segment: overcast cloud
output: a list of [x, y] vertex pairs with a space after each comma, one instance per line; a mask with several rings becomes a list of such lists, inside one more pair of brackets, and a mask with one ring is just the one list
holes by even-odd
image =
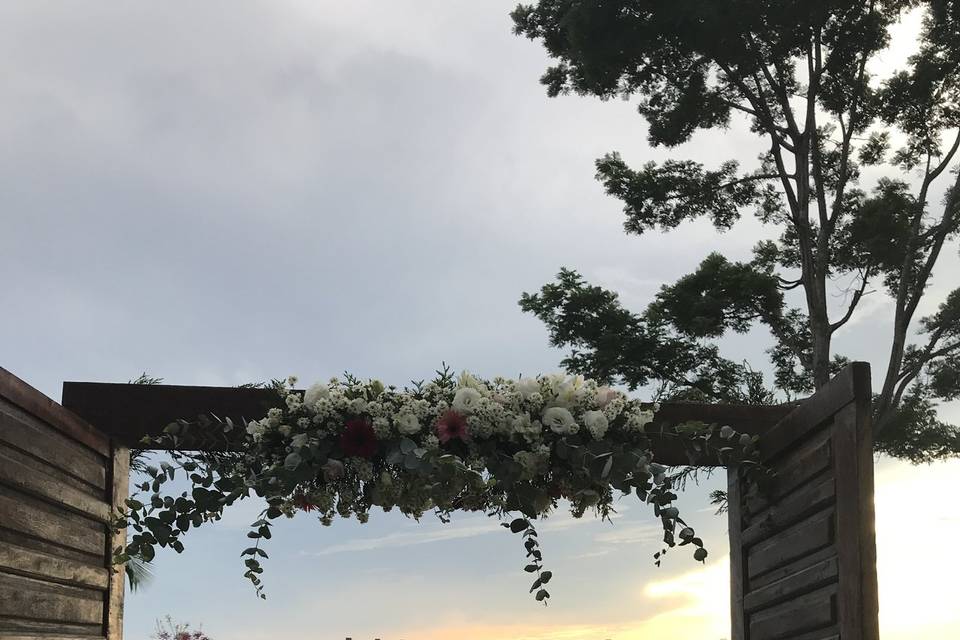
[[[0, 364], [56, 399], [63, 380], [125, 381], [145, 370], [172, 383], [229, 385], [295, 374], [308, 381], [348, 371], [397, 383], [429, 376], [442, 361], [486, 375], [553, 371], [560, 359], [537, 320], [520, 313], [516, 300], [568, 266], [621, 293], [625, 303], [641, 309], [660, 285], [687, 273], [714, 248], [741, 258], [764, 232], [753, 221], [720, 238], [707, 224], [691, 224], [668, 236], [625, 237], [618, 202], [605, 196], [593, 177], [593, 159], [614, 149], [636, 164], [670, 155], [645, 146], [644, 124], [630, 103], [567, 97], [550, 101], [536, 81], [548, 62], [539, 45], [510, 35], [510, 1], [451, 1], [70, 3], [30, 1], [0, 3], [0, 309]], [[197, 533], [184, 556], [160, 558], [155, 583], [128, 601], [128, 638], [144, 638], [158, 615], [202, 621], [217, 640], [291, 638], [390, 637], [399, 630], [471, 628], [473, 624], [576, 625], [614, 624], [619, 630], [664, 609], [664, 599], [644, 595], [643, 584], [691, 568], [679, 555], [659, 574], [651, 566], [652, 545], [641, 508], [634, 508], [614, 524], [556, 525], [544, 547], [560, 571], [549, 617], [526, 602], [521, 550], [510, 537], [481, 535], [484, 525], [469, 520], [456, 534], [434, 524], [418, 530], [399, 517], [376, 518], [364, 529], [351, 522], [320, 530], [308, 517], [284, 524], [265, 575], [271, 600], [258, 604], [238, 574], [242, 528]], [[867, 300], [875, 312], [844, 329], [840, 347], [850, 356], [883, 363], [890, 313], [878, 293]], [[750, 165], [762, 148], [742, 125], [700, 136], [678, 152], [711, 164], [733, 157]], [[931, 308], [957, 280], [957, 251], [949, 251], [930, 291]], [[760, 332], [724, 342], [726, 353], [759, 361], [766, 345]], [[725, 546], [723, 521], [702, 512], [705, 535], [720, 557]], [[689, 510], [704, 509], [706, 488], [691, 498]], [[629, 553], [628, 572], [622, 554], [605, 553], [615, 544]]]

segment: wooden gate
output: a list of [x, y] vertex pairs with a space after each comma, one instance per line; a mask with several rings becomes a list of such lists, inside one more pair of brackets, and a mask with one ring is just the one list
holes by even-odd
[[870, 410], [871, 397], [869, 368], [865, 363], [854, 363], [760, 438], [760, 448], [764, 462], [777, 473], [774, 482], [762, 494], [754, 489], [746, 490], [738, 469], [728, 470], [729, 486], [733, 640], [878, 640], [879, 634], [873, 495], [873, 462]]
[[[111, 570], [111, 550], [124, 543], [123, 535], [110, 532], [109, 515], [127, 496], [129, 445], [147, 433], [156, 433], [170, 420], [209, 410], [220, 415], [260, 414], [269, 400], [266, 390], [73, 383], [64, 383], [65, 409], [0, 367], [0, 640], [121, 640], [124, 573]], [[762, 493], [746, 487], [737, 468], [729, 470], [733, 640], [878, 640], [869, 367], [855, 362], [815, 395], [796, 406], [664, 405], [653, 427], [660, 429], [688, 420], [727, 423], [747, 432], [759, 434], [762, 459], [777, 475]], [[658, 460], [683, 465], [683, 457], [667, 437], [657, 448]]]
[[125, 447], [113, 444], [107, 436], [0, 367], [0, 638], [7, 640], [79, 640], [97, 638], [120, 640], [124, 573], [111, 570], [111, 549], [123, 539], [116, 540], [109, 525], [112, 508], [127, 497], [129, 452]]

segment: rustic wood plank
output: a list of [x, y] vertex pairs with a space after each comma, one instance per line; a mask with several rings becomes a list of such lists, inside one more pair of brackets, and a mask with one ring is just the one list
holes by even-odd
[[800, 403], [798, 407], [765, 434], [759, 448], [764, 460], [771, 461], [810, 432], [832, 417], [840, 408], [854, 401], [858, 393], [862, 393], [865, 387], [869, 393], [869, 364], [861, 362], [855, 362], [848, 365], [834, 378], [817, 392], [809, 401]]
[[78, 416], [52, 400], [8, 371], [0, 367], [0, 398], [4, 398], [60, 431], [104, 456], [110, 456], [109, 437]]
[[[110, 571], [110, 578], [104, 622], [107, 640], [122, 640], [123, 626], [124, 592], [126, 583], [124, 570], [120, 567], [112, 564], [112, 551], [126, 544], [126, 529], [112, 532], [106, 548], [106, 561]], [[125, 446], [114, 441], [113, 450], [113, 464], [111, 470], [112, 504], [114, 511], [123, 505], [129, 494], [129, 470], [130, 450]]]
[[799, 521], [833, 502], [836, 494], [832, 475], [806, 485], [803, 489], [792, 494], [764, 511], [762, 516], [750, 519], [751, 524], [742, 531], [742, 545], [751, 546]]
[[751, 589], [759, 589], [778, 581], [795, 573], [802, 571], [811, 566], [830, 558], [836, 557], [836, 551], [835, 546], [831, 545], [787, 563], [773, 570], [751, 579], [750, 584]]
[[837, 585], [829, 585], [822, 588], [750, 616], [750, 640], [779, 640], [783, 638], [792, 638], [801, 633], [816, 630], [833, 625], [837, 621], [836, 602]]
[[50, 425], [45, 423], [0, 397], [0, 441], [17, 448], [39, 459], [44, 460], [66, 472], [100, 490], [104, 490], [106, 486], [106, 458], [65, 436]]
[[875, 621], [878, 611], [876, 588], [876, 560], [873, 505], [873, 465], [870, 429], [869, 397], [863, 397], [840, 412], [834, 428], [834, 438], [837, 462], [834, 471], [837, 478], [837, 544], [840, 563], [840, 595], [838, 601], [841, 635], [846, 640], [878, 640], [880, 631]]
[[797, 446], [795, 451], [788, 453], [778, 461], [770, 465], [776, 476], [773, 482], [761, 493], [755, 489], [747, 493], [745, 500], [745, 518], [748, 522], [757, 517], [762, 517], [764, 511], [771, 503], [781, 499], [807, 482], [832, 469], [832, 459], [831, 430], [826, 428], [814, 433], [809, 440]]
[[35, 620], [14, 616], [0, 616], [0, 638], [7, 640], [89, 640], [96, 638], [104, 638], [101, 624], [81, 624], [62, 622], [52, 622]]
[[746, 560], [744, 554], [744, 546], [741, 539], [743, 519], [741, 510], [743, 504], [741, 475], [738, 466], [729, 467], [727, 472], [728, 482], [728, 528], [730, 555], [731, 595], [731, 640], [745, 640], [746, 621], [744, 603], [747, 586], [746, 581]]
[[40, 620], [69, 622], [84, 624], [102, 624], [104, 604], [102, 591], [93, 590], [61, 585], [26, 577], [0, 572], [0, 615], [15, 616]]
[[749, 549], [747, 556], [748, 577], [752, 579], [785, 564], [829, 545], [834, 541], [835, 527], [835, 511], [832, 507], [822, 511], [760, 543]]
[[0, 527], [45, 540], [57, 544], [102, 557], [106, 542], [106, 527], [102, 524], [85, 517], [55, 506], [13, 489], [0, 485]]
[[110, 520], [110, 509], [106, 502], [63, 482], [55, 468], [30, 457], [0, 443], [0, 483], [48, 500], [64, 507], [105, 523]]
[[79, 586], [107, 590], [109, 571], [103, 567], [64, 558], [56, 556], [18, 545], [8, 544], [0, 544], [0, 571], [22, 574], [31, 577]]
[[778, 604], [786, 600], [816, 589], [827, 584], [836, 582], [838, 574], [838, 567], [837, 558], [833, 556], [789, 575], [761, 588], [754, 589], [744, 598], [743, 607], [749, 613]]

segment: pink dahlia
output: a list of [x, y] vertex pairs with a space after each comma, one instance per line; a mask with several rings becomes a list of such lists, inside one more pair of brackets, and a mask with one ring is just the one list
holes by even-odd
[[378, 450], [378, 442], [371, 424], [364, 419], [354, 419], [347, 422], [343, 433], [340, 438], [340, 445], [345, 455], [366, 458], [372, 458]]
[[446, 443], [453, 439], [458, 439], [465, 442], [469, 437], [469, 432], [465, 416], [453, 410], [448, 410], [437, 419], [436, 428], [437, 436], [441, 443]]

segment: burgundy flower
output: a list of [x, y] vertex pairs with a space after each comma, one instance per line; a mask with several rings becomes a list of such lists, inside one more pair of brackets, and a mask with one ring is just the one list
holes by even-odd
[[458, 439], [465, 442], [469, 437], [469, 432], [466, 417], [459, 413], [453, 410], [448, 410], [441, 415], [436, 424], [437, 437], [443, 444], [453, 439]]
[[378, 451], [378, 442], [374, 431], [370, 423], [365, 420], [357, 418], [347, 422], [343, 433], [340, 438], [340, 446], [346, 456], [353, 456], [365, 458], [371, 458]]
[[301, 492], [298, 492], [292, 496], [293, 503], [300, 509], [306, 512], [310, 512], [317, 508], [317, 505], [311, 501], [307, 495]]

